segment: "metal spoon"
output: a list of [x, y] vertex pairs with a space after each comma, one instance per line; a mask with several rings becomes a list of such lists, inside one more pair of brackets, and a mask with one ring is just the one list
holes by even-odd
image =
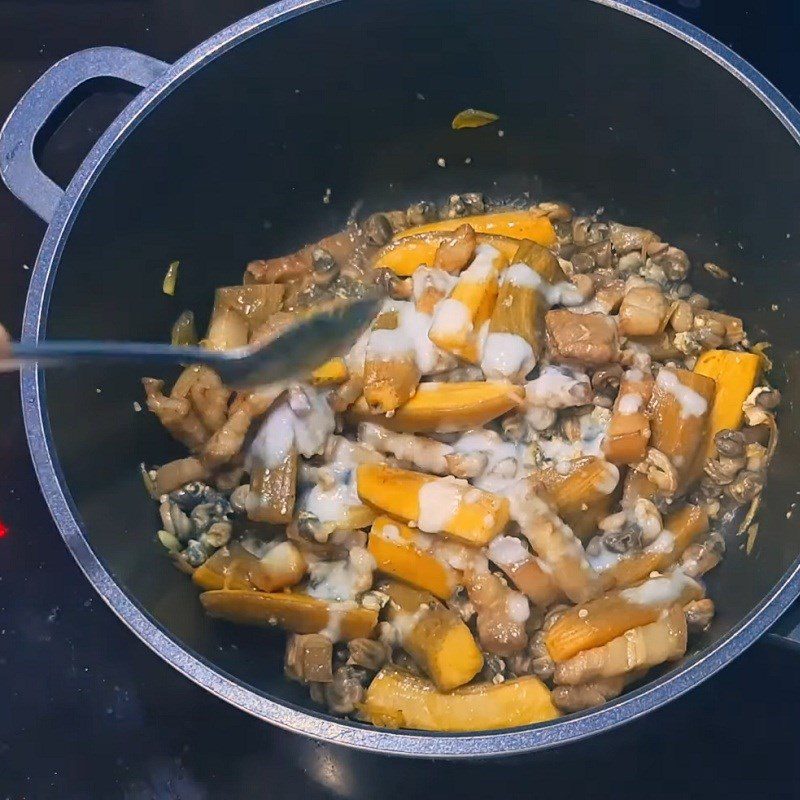
[[248, 388], [306, 375], [327, 360], [343, 353], [376, 314], [383, 298], [376, 293], [356, 300], [332, 304], [294, 323], [266, 342], [226, 351], [213, 351], [194, 346], [177, 346], [156, 343], [108, 342], [85, 340], [42, 341], [37, 343], [5, 342], [0, 336], [0, 370], [14, 369], [32, 361], [43, 367], [59, 367], [102, 362], [128, 362], [150, 367], [178, 364], [201, 364], [213, 368], [225, 384], [237, 388]]

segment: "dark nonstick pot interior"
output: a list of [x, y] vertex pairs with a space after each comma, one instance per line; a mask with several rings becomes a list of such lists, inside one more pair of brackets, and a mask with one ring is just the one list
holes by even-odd
[[[239, 282], [245, 263], [252, 258], [277, 255], [342, 227], [354, 204], [363, 203], [362, 213], [405, 206], [411, 201], [474, 190], [493, 196], [567, 200], [586, 212], [602, 205], [610, 217], [649, 227], [689, 253], [695, 265], [714, 260], [736, 275], [739, 282], [716, 281], [699, 269], [694, 283], [731, 312], [744, 316], [754, 339], [770, 339], [776, 380], [787, 398], [780, 419], [783, 436], [763, 504], [759, 537], [750, 556], [730, 537], [728, 557], [708, 582], [719, 613], [697, 648], [710, 647], [763, 600], [800, 552], [795, 521], [785, 515], [796, 493], [798, 360], [795, 345], [800, 192], [800, 148], [774, 115], [737, 79], [691, 46], [643, 21], [586, 0], [493, 0], [379, 2], [346, 0], [289, 20], [237, 46], [187, 80], [138, 126], [101, 173], [70, 233], [54, 279], [47, 331], [48, 337], [164, 340], [177, 313], [190, 307], [204, 320], [215, 286]], [[133, 401], [142, 399], [137, 374], [123, 368], [47, 374], [46, 395], [54, 450], [91, 547], [126, 593], [176, 640], [219, 669], [275, 699], [312, 709], [304, 690], [282, 678], [282, 635], [239, 629], [204, 618], [192, 584], [174, 570], [154, 536], [158, 518], [137, 474], [139, 462], [160, 463], [181, 453], [150, 415], [133, 410]], [[453, 132], [452, 114], [468, 105], [497, 112], [499, 124], [478, 130]], [[166, 265], [181, 261], [177, 295], [171, 299], [160, 292]]]

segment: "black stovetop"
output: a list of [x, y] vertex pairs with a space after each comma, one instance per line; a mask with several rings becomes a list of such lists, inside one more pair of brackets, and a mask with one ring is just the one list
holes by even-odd
[[[554, 751], [498, 762], [447, 764], [370, 756], [303, 739], [247, 717], [187, 681], [136, 640], [96, 596], [63, 545], [37, 490], [23, 435], [15, 377], [0, 377], [0, 686], [0, 798], [227, 798], [386, 798], [435, 797], [484, 798], [492, 791], [506, 797], [755, 797], [800, 797], [800, 663], [797, 654], [764, 641], [713, 679], [662, 710], [602, 736]], [[258, 0], [0, 0], [0, 120], [41, 72], [63, 55], [96, 44], [123, 44], [169, 62], [218, 29], [261, 6]], [[796, 41], [800, 40], [800, 5], [794, 0], [775, 0], [738, 9], [723, 0], [665, 0], [661, 4], [712, 33], [761, 69], [797, 105], [800, 99]], [[0, 318], [18, 334], [26, 284], [45, 227], [6, 192], [0, 189]], [[96, 97], [65, 124], [41, 156], [55, 179], [64, 180], [129, 96], [119, 92]]]

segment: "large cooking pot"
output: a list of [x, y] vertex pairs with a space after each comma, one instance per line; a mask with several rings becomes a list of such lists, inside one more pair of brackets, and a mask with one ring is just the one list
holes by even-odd
[[[439, 735], [383, 730], [329, 717], [311, 704], [302, 688], [282, 678], [282, 636], [215, 623], [203, 616], [193, 585], [177, 575], [154, 541], [155, 514], [138, 478], [138, 462], [166, 460], [179, 454], [154, 419], [131, 408], [141, 392], [136, 372], [123, 368], [87, 369], [79, 373], [23, 371], [23, 406], [30, 447], [43, 492], [67, 545], [98, 592], [137, 635], [182, 673], [238, 707], [288, 729], [363, 749], [420, 756], [480, 756], [539, 749], [599, 732], [660, 706], [714, 673], [762, 634], [799, 593], [800, 537], [787, 512], [797, 489], [800, 364], [795, 347], [800, 193], [800, 114], [755, 70], [723, 46], [679, 19], [638, 0], [464, 0], [460, 1], [286, 0], [255, 14], [210, 39], [172, 66], [117, 47], [75, 53], [49, 70], [22, 99], [0, 135], [2, 175], [11, 190], [49, 224], [30, 284], [22, 337], [164, 340], [179, 308], [207, 311], [214, 285], [235, 283], [249, 258], [282, 253], [341, 227], [358, 200], [366, 213], [457, 191], [480, 190], [492, 195], [563, 199], [586, 211], [603, 204], [610, 216], [655, 229], [694, 258], [724, 264], [739, 281], [717, 282], [699, 270], [695, 281], [726, 308], [745, 317], [756, 338], [771, 340], [775, 380], [787, 398], [779, 416], [782, 438], [762, 507], [760, 534], [749, 556], [731, 534], [728, 557], [707, 581], [719, 614], [685, 659], [627, 695], [592, 711], [529, 728], [470, 735]], [[109, 76], [145, 87], [99, 141], [64, 192], [42, 174], [34, 161], [33, 139], [61, 102], [82, 83]], [[499, 112], [500, 126], [454, 133], [448, 125], [454, 112], [469, 105]], [[182, 261], [178, 298], [164, 297], [159, 288], [167, 262]]]

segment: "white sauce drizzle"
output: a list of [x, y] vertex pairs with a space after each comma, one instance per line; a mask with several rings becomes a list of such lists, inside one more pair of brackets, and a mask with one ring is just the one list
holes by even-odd
[[398, 527], [394, 525], [385, 525], [380, 528], [380, 536], [389, 541], [402, 545], [407, 545], [406, 541], [402, 536]]
[[321, 453], [329, 436], [333, 433], [335, 426], [334, 414], [327, 401], [327, 396], [308, 386], [302, 386], [310, 403], [310, 411], [301, 417], [292, 411], [287, 399], [269, 411], [250, 447], [248, 460], [257, 459], [268, 469], [275, 469], [283, 463], [294, 446], [302, 456], [309, 457]]
[[420, 490], [418, 499], [420, 512], [417, 522], [418, 528], [424, 532], [435, 533], [443, 531], [456, 514], [465, 491], [469, 484], [465, 481], [450, 477], [446, 477], [425, 483]]
[[372, 573], [377, 566], [373, 557], [364, 547], [354, 547], [349, 551], [347, 560], [327, 562], [317, 562], [309, 566], [309, 586], [307, 591], [310, 596], [321, 599], [334, 600], [353, 600], [361, 593], [369, 589], [372, 583]]
[[[560, 437], [549, 439], [539, 437], [538, 442], [541, 453], [547, 461], [553, 463], [558, 470], [563, 462], [569, 462], [577, 458], [590, 455], [598, 456], [602, 455], [601, 445], [607, 431], [610, 415], [607, 409], [597, 408], [592, 413], [581, 416], [579, 421], [580, 431], [580, 438], [575, 441], [570, 441]], [[565, 465], [564, 469], [568, 472], [571, 467]], [[614, 475], [609, 472], [609, 483]], [[618, 473], [614, 480], [618, 480]]]
[[478, 574], [487, 572], [489, 568], [488, 560], [483, 553], [475, 549], [453, 541], [437, 538], [432, 541], [429, 550], [436, 559], [446, 566], [459, 571], [470, 571]]
[[523, 475], [529, 474], [533, 465], [525, 463], [525, 447], [502, 439], [500, 435], [493, 431], [484, 429], [479, 429], [467, 432], [454, 442], [453, 449], [460, 454], [484, 453], [487, 458], [487, 464], [482, 473], [471, 480], [478, 489], [496, 494], [503, 494]]
[[489, 544], [487, 548], [487, 552], [489, 559], [499, 566], [512, 566], [526, 562], [532, 559], [533, 556], [520, 539], [512, 536], [501, 535], [493, 539]]
[[358, 339], [348, 353], [345, 355], [344, 360], [350, 374], [355, 375], [362, 375], [364, 371], [364, 367], [368, 345], [372, 331], [368, 328]]
[[587, 374], [564, 367], [549, 365], [542, 369], [538, 377], [525, 384], [526, 400], [530, 405], [556, 409], [566, 408], [586, 404], [592, 396], [590, 380]]
[[560, 305], [573, 307], [578, 306], [584, 303], [585, 298], [573, 283], [567, 281], [563, 281], [552, 285], [547, 285], [544, 294], [550, 306]]
[[457, 277], [450, 274], [441, 269], [429, 267], [419, 267], [412, 273], [412, 296], [418, 303], [427, 290], [432, 289], [444, 296], [448, 295], [452, 290], [457, 282]]
[[510, 591], [506, 598], [506, 609], [509, 617], [512, 621], [522, 624], [530, 617], [530, 607], [527, 598], [519, 592], [514, 591]]
[[501, 284], [509, 284], [518, 287], [528, 288], [536, 290], [540, 290], [545, 283], [541, 276], [527, 265], [523, 263], [516, 263], [509, 266], [502, 276]]
[[706, 400], [697, 392], [681, 383], [677, 375], [669, 369], [661, 369], [658, 374], [656, 380], [657, 385], [674, 396], [680, 405], [680, 416], [684, 418], [695, 416], [702, 416], [707, 411], [708, 405]]
[[349, 480], [345, 483], [340, 483], [329, 489], [325, 490], [319, 485], [314, 486], [302, 500], [300, 504], [303, 510], [307, 511], [317, 517], [320, 522], [339, 522], [345, 520], [351, 507], [362, 505], [357, 493], [354, 480]]
[[632, 392], [622, 395], [619, 399], [616, 410], [623, 415], [630, 415], [636, 413], [641, 410], [642, 404], [642, 399], [641, 395]]
[[400, 328], [396, 329], [377, 329], [372, 331], [367, 350], [367, 358], [372, 361], [377, 360], [384, 361], [408, 359], [413, 358], [414, 354], [412, 344], [409, 339]]
[[481, 368], [488, 379], [519, 379], [524, 377], [535, 365], [536, 360], [531, 345], [519, 334], [504, 332], [493, 332], [488, 334], [482, 350]]
[[695, 586], [699, 589], [699, 584], [679, 569], [676, 569], [668, 575], [651, 578], [638, 586], [620, 591], [620, 596], [629, 602], [641, 605], [658, 606], [665, 606], [678, 600], [683, 590], [688, 587]]
[[458, 280], [470, 283], [487, 283], [497, 271], [497, 267], [496, 263], [501, 254], [495, 247], [487, 244], [479, 244], [476, 248], [474, 258], [469, 267], [461, 273]]
[[417, 310], [412, 302], [389, 300], [384, 305], [381, 313], [394, 312], [397, 316], [397, 327], [391, 330], [378, 329], [371, 332], [366, 349], [366, 357], [372, 360], [392, 360], [413, 359], [421, 373], [425, 375], [445, 370], [454, 366], [456, 362], [454, 358], [439, 348], [428, 336], [433, 321], [431, 316]]
[[439, 303], [435, 310], [431, 327], [438, 335], [446, 337], [460, 337], [469, 333], [473, 326], [469, 309], [459, 300], [452, 298], [447, 298]]

